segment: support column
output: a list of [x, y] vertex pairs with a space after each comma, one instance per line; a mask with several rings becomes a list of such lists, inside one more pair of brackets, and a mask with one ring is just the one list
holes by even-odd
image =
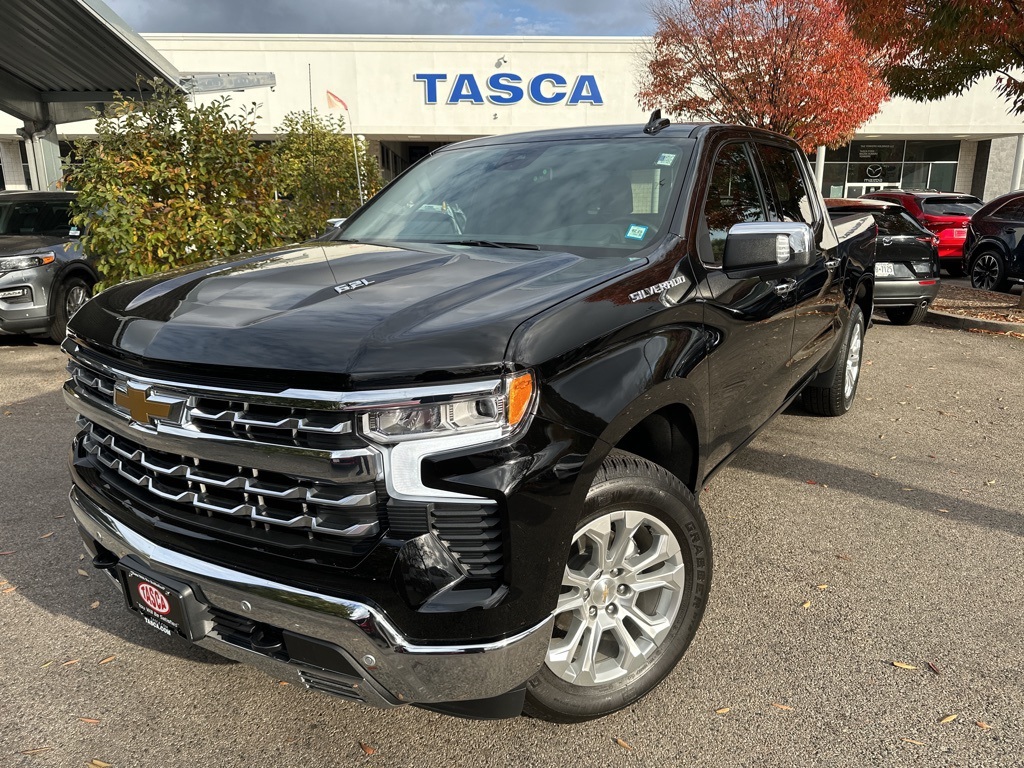
[[1010, 191], [1014, 191], [1021, 188], [1022, 174], [1024, 170], [1024, 133], [1017, 137], [1016, 149], [1011, 179]]
[[33, 189], [52, 191], [58, 189], [63, 176], [60, 152], [55, 125], [51, 123], [41, 127], [30, 121], [26, 121], [24, 129], [18, 131], [25, 141], [32, 179]]
[[815, 176], [817, 187], [822, 194], [825, 194], [823, 187], [824, 165], [825, 161], [826, 146], [817, 146], [817, 150], [815, 164]]

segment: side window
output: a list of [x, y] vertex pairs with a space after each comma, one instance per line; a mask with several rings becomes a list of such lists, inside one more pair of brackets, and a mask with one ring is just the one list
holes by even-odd
[[723, 260], [725, 241], [728, 231], [734, 224], [745, 222], [767, 221], [767, 216], [759, 191], [750, 157], [744, 144], [732, 143], [722, 148], [715, 159], [704, 208], [704, 218], [710, 238], [710, 249], [701, 248], [701, 257], [704, 261], [715, 264], [721, 264]]
[[769, 200], [774, 220], [787, 222], [806, 223], [813, 226], [815, 222], [815, 212], [800, 165], [798, 155], [792, 150], [768, 144], [758, 144], [758, 150], [764, 165], [772, 195]]
[[996, 212], [995, 216], [1001, 220], [1018, 221], [1024, 221], [1024, 199], [1019, 199], [1006, 204]]

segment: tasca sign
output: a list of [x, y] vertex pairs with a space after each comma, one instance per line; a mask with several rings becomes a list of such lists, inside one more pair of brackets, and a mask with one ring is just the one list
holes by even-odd
[[539, 105], [603, 105], [603, 100], [595, 75], [583, 74], [571, 78], [555, 73], [544, 73], [528, 78], [509, 72], [492, 74], [488, 77], [479, 79], [472, 74], [422, 73], [414, 74], [414, 80], [422, 84], [426, 104], [432, 105], [441, 103], [451, 105], [463, 103], [480, 104], [510, 105], [519, 103], [526, 98]]

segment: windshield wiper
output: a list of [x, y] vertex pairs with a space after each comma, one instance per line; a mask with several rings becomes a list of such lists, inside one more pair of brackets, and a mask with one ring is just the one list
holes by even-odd
[[478, 239], [459, 239], [461, 240], [441, 241], [437, 244], [450, 245], [459, 245], [511, 249], [541, 250], [538, 245], [530, 243], [508, 242], [502, 242]]

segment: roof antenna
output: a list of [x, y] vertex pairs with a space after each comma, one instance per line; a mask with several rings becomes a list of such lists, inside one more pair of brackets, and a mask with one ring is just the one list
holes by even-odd
[[669, 119], [663, 118], [660, 109], [655, 109], [651, 114], [650, 118], [643, 130], [644, 134], [655, 135], [670, 124]]

